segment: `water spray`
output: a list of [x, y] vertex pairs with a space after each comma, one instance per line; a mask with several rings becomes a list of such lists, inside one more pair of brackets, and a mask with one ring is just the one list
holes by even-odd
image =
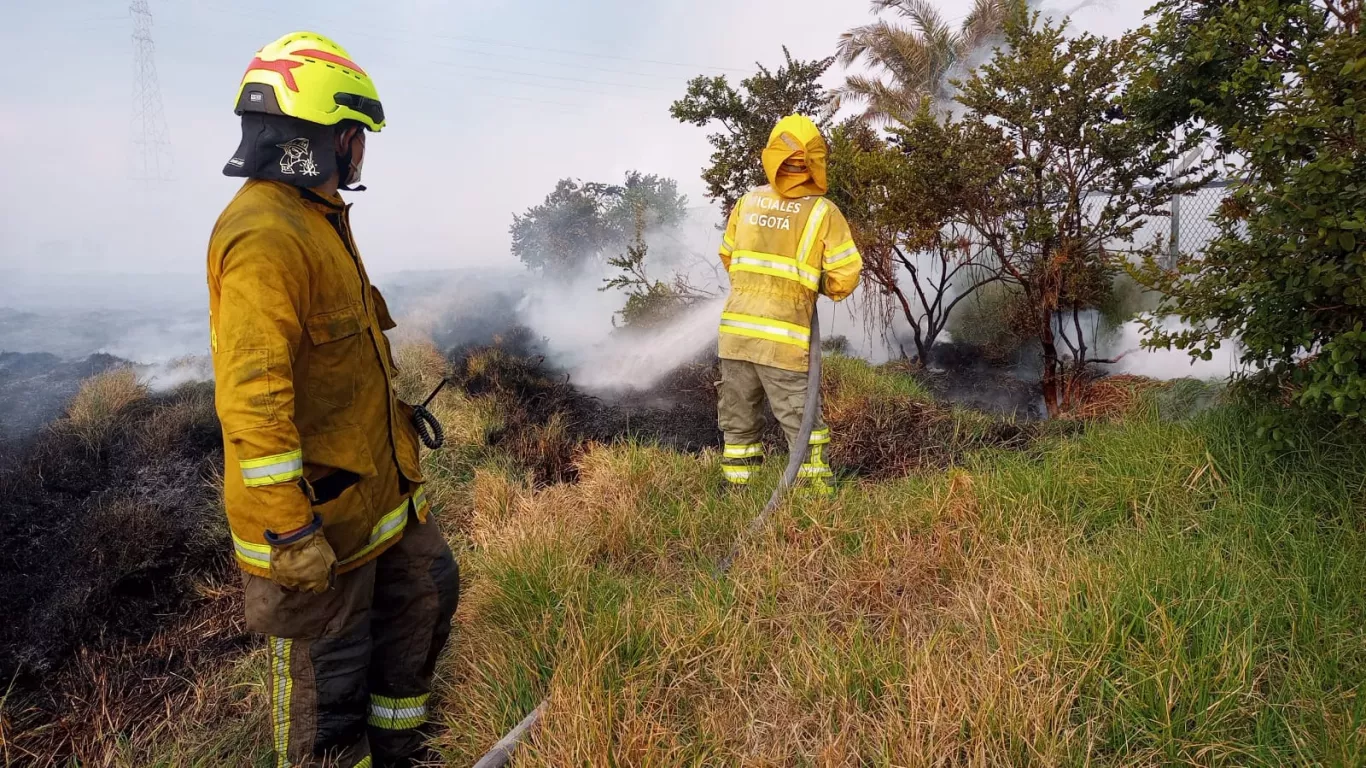
[[[802, 465], [806, 461], [810, 448], [809, 444], [820, 405], [820, 389], [822, 362], [818, 312], [813, 305], [810, 329], [810, 347], [806, 396], [802, 419], [795, 444], [790, 447], [790, 457], [786, 468], [765, 507], [750, 523], [730, 551], [716, 566], [718, 576], [724, 575], [730, 568], [746, 540], [761, 530], [793, 485]], [[474, 768], [503, 768], [508, 765], [517, 747], [536, 726], [548, 705], [548, 699], [544, 699], [529, 714], [502, 738], [475, 764]]]

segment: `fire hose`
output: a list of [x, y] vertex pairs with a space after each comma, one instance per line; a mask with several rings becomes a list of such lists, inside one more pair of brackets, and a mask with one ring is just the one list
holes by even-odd
[[[810, 328], [810, 348], [806, 396], [801, 424], [795, 443], [790, 446], [790, 457], [786, 468], [765, 507], [750, 523], [730, 551], [717, 565], [717, 575], [724, 575], [730, 568], [746, 540], [761, 530], [795, 482], [810, 449], [809, 442], [820, 407], [821, 361], [818, 313], [813, 306]], [[516, 748], [536, 726], [549, 702], [544, 698], [537, 707], [503, 737], [475, 764], [474, 768], [504, 768], [510, 761]]]

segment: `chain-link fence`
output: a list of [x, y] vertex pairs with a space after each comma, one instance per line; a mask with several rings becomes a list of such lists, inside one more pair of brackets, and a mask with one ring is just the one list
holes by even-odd
[[[1166, 215], [1157, 215], [1148, 219], [1134, 232], [1132, 242], [1123, 244], [1111, 243], [1111, 247], [1122, 251], [1150, 253], [1155, 246], [1163, 266], [1173, 269], [1181, 258], [1200, 254], [1218, 234], [1218, 227], [1212, 219], [1229, 193], [1230, 182], [1226, 179], [1217, 179], [1193, 191], [1173, 197], [1166, 207]], [[1096, 191], [1087, 194], [1087, 216], [1096, 217], [1109, 200], [1109, 193]]]
[[1227, 195], [1229, 184], [1228, 180], [1216, 180], [1201, 188], [1186, 194], [1175, 196], [1170, 204], [1170, 218], [1157, 219], [1150, 234], [1160, 237], [1168, 268], [1174, 268], [1181, 256], [1200, 253], [1219, 232], [1212, 218]]

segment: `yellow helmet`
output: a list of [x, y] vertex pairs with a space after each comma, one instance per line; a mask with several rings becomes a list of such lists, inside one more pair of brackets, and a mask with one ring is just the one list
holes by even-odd
[[368, 74], [352, 61], [345, 49], [323, 35], [302, 31], [288, 34], [260, 49], [249, 65], [240, 85], [236, 103], [236, 113], [255, 112], [288, 116], [323, 125], [334, 125], [344, 120], [355, 120], [376, 133], [385, 126], [385, 118], [376, 87]]

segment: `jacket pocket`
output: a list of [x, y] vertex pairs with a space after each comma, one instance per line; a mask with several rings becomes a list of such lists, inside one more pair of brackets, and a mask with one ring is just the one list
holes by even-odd
[[375, 476], [377, 471], [363, 432], [356, 426], [326, 432], [301, 436], [301, 445], [304, 458], [304, 478], [310, 490], [311, 501], [315, 507], [326, 504], [337, 499], [360, 483], [362, 479]]
[[309, 363], [307, 393], [311, 398], [338, 408], [349, 407], [354, 401], [357, 376], [362, 357], [365, 324], [359, 311], [353, 306], [339, 310], [315, 315], [307, 319], [306, 328], [313, 347]]
[[301, 445], [305, 467], [305, 476], [312, 480], [333, 470], [341, 470], [353, 473], [362, 478], [375, 477], [378, 473], [363, 430], [356, 425], [324, 432], [300, 435]]

